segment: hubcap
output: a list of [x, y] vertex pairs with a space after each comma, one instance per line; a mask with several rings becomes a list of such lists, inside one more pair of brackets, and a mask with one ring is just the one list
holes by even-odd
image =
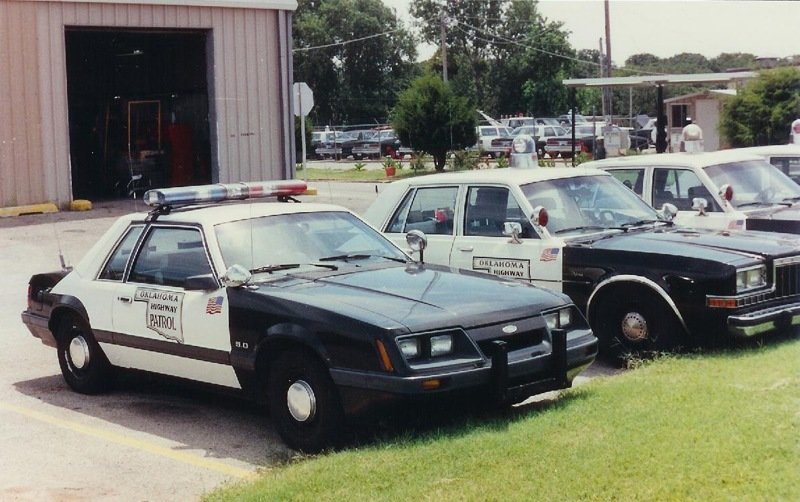
[[309, 384], [302, 380], [297, 380], [288, 388], [287, 395], [287, 404], [289, 411], [293, 418], [299, 422], [305, 422], [313, 419], [316, 411], [316, 399], [313, 390]]
[[622, 318], [622, 334], [629, 340], [637, 342], [647, 339], [649, 334], [646, 318], [637, 312], [629, 312]]
[[71, 341], [68, 349], [69, 351], [69, 357], [72, 364], [76, 369], [83, 369], [87, 367], [90, 361], [90, 356], [89, 347], [85, 339], [81, 336], [76, 336]]

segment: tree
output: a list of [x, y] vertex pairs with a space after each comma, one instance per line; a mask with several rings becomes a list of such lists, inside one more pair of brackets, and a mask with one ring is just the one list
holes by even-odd
[[316, 124], [366, 123], [385, 120], [399, 90], [404, 89], [416, 73], [416, 45], [412, 35], [396, 18], [394, 12], [385, 6], [381, 0], [300, 0], [293, 25], [294, 57], [294, 80], [306, 82], [314, 90], [315, 106], [311, 113]]
[[574, 55], [567, 39], [567, 33], [560, 22], [550, 22], [538, 12], [535, 0], [465, 0], [445, 2], [441, 0], [411, 0], [410, 13], [421, 22], [421, 36], [429, 43], [440, 45], [442, 14], [447, 25], [446, 38], [449, 82], [454, 92], [468, 97], [482, 109], [493, 115], [523, 112], [549, 115], [566, 111], [567, 91], [559, 82]]
[[791, 122], [800, 116], [800, 70], [793, 67], [785, 67], [772, 70], [764, 71], [755, 79], [747, 83], [743, 89], [723, 107], [720, 123], [720, 131], [729, 143], [735, 147], [752, 146], [787, 143]]
[[448, 150], [467, 148], [477, 142], [475, 110], [466, 98], [456, 95], [449, 86], [438, 75], [428, 74], [415, 79], [408, 88], [399, 94], [397, 102], [391, 114], [391, 122], [401, 142], [417, 151], [425, 152], [433, 156], [436, 170], [441, 172], [444, 168]]

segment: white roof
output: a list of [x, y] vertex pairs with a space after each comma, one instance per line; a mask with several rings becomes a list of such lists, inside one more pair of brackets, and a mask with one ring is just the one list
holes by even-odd
[[669, 153], [625, 156], [589, 162], [581, 165], [593, 168], [624, 167], [649, 166], [684, 166], [698, 168], [702, 168], [713, 165], [745, 160], [764, 160], [762, 157], [753, 153], [743, 152], [734, 149], [711, 152], [693, 153]]
[[206, 7], [235, 8], [264, 9], [273, 10], [289, 10], [294, 11], [297, 7], [297, 0], [26, 0], [28, 1], [59, 2], [110, 4], [154, 5], [183, 6]]
[[555, 167], [551, 167], [525, 169], [515, 168], [476, 170], [435, 174], [405, 179], [392, 183], [418, 186], [473, 183], [500, 184], [525, 184], [540, 181], [588, 175], [594, 176], [606, 174], [595, 169], [585, 169], [581, 167]]
[[[258, 217], [285, 214], [337, 211], [350, 213], [350, 211], [343, 207], [329, 204], [277, 202], [237, 202], [235, 203], [218, 203], [192, 209], [175, 209], [172, 213], [158, 216], [157, 222], [200, 223], [207, 226], [232, 221], [236, 221]], [[148, 213], [133, 213], [120, 218], [131, 221], [144, 219]]]

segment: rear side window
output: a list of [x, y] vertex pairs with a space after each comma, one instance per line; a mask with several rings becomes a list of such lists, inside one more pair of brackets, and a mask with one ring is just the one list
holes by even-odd
[[614, 177], [642, 198], [643, 192], [644, 169], [617, 169], [609, 171]]
[[123, 279], [126, 265], [136, 243], [143, 229], [141, 225], [129, 229], [107, 261], [98, 278], [103, 280], [120, 281]]
[[453, 219], [458, 187], [435, 187], [431, 188], [420, 188], [408, 193], [402, 204], [393, 217], [387, 229], [391, 233], [403, 233], [416, 229], [430, 235], [452, 235], [454, 230]]

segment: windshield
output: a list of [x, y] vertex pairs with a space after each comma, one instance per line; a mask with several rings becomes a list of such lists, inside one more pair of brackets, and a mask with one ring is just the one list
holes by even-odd
[[280, 265], [289, 272], [293, 269], [322, 269], [318, 263], [325, 262], [327, 268], [337, 268], [330, 263], [341, 264], [331, 260], [332, 256], [347, 262], [347, 257], [357, 257], [361, 262], [371, 259], [380, 260], [391, 259], [405, 262], [409, 258], [379, 233], [351, 214], [344, 212], [311, 212], [260, 217], [219, 224], [214, 228], [226, 269], [236, 263], [252, 271], [270, 271], [281, 270]]
[[520, 186], [532, 207], [542, 206], [547, 210], [549, 217], [548, 230], [552, 233], [560, 233], [565, 234], [617, 228], [661, 220], [657, 213], [633, 192], [611, 176], [593, 175], [542, 181]]
[[704, 169], [717, 188], [728, 183], [733, 189], [733, 195], [732, 204], [736, 207], [746, 207], [787, 202], [800, 197], [800, 187], [781, 171], [764, 160], [749, 160], [709, 166]]

